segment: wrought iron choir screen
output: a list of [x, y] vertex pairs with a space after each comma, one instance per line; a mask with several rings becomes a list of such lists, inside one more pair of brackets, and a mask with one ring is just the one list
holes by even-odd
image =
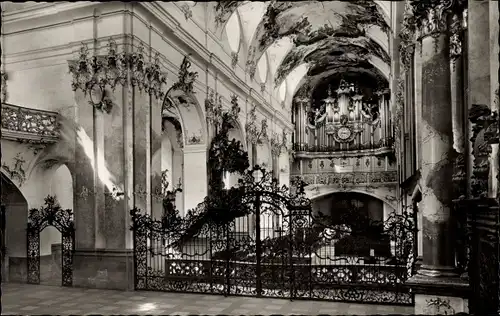
[[[137, 290], [150, 290], [300, 299], [311, 299], [392, 304], [413, 304], [413, 296], [403, 284], [413, 270], [413, 220], [411, 215], [392, 215], [386, 222], [373, 222], [360, 218], [354, 222], [346, 222], [341, 225], [334, 224], [326, 218], [313, 212], [310, 201], [305, 197], [303, 184], [294, 186], [294, 190], [279, 186], [268, 172], [257, 166], [247, 172], [239, 182], [238, 188], [233, 190], [220, 205], [207, 211], [207, 204], [202, 204], [195, 210], [186, 215], [192, 225], [184, 225], [181, 217], [167, 216], [161, 220], [156, 220], [136, 209], [131, 211], [133, 222], [135, 273], [135, 286]], [[236, 212], [235, 218], [228, 221], [213, 215], [209, 221], [205, 216], [211, 212], [219, 214]]]

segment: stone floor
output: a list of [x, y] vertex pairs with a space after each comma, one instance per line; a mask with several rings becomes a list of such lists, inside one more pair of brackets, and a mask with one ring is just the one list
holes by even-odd
[[2, 315], [14, 314], [19, 315], [37, 315], [100, 314], [104, 315], [131, 314], [141, 315], [162, 314], [187, 315], [205, 314], [246, 315], [287, 315], [291, 314], [314, 315], [322, 314], [335, 315], [362, 315], [413, 314], [413, 307], [389, 306], [369, 305], [313, 301], [293, 301], [278, 299], [265, 299], [245, 297], [228, 297], [209, 295], [152, 292], [103, 290], [76, 288], [66, 288], [54, 286], [34, 285], [6, 283], [2, 285]]

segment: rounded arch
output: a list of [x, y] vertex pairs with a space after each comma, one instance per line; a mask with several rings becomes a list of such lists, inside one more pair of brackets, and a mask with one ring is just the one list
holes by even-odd
[[2, 220], [4, 220], [5, 228], [2, 232], [1, 241], [1, 245], [6, 251], [1, 259], [2, 269], [4, 280], [14, 282], [26, 282], [22, 275], [26, 273], [26, 248], [27, 242], [26, 233], [28, 214], [28, 204], [27, 200], [20, 190], [10, 178], [3, 170], [0, 174], [2, 188], [1, 192]]
[[[52, 167], [47, 171], [46, 169], [50, 195], [55, 197], [59, 203], [62, 209], [69, 209], [74, 210], [74, 201], [73, 178], [71, 173], [66, 164], [60, 164]], [[48, 226], [40, 232], [40, 255], [42, 256], [51, 255], [54, 250], [61, 244], [61, 233], [55, 226]]]
[[325, 187], [320, 193], [314, 194], [312, 190], [306, 187], [306, 196], [312, 201], [326, 196], [332, 194], [339, 193], [343, 193], [350, 192], [359, 193], [371, 196], [380, 200], [385, 203], [389, 205], [396, 210], [397, 206], [394, 200], [387, 199], [387, 196], [383, 196], [383, 195], [375, 191], [367, 191], [362, 188], [356, 188], [354, 187], [347, 190], [337, 187]]
[[235, 121], [235, 126], [229, 130], [229, 140], [236, 139], [236, 140], [241, 142], [242, 145], [244, 150], [246, 151], [248, 146], [247, 145], [245, 131], [243, 127], [244, 126], [241, 122], [239, 118]]
[[[162, 190], [172, 190], [179, 182], [183, 184], [184, 162], [183, 164], [184, 159], [182, 149], [183, 145], [182, 138], [182, 129], [177, 116], [172, 116], [164, 114], [162, 121], [162, 130], [161, 145], [152, 156], [152, 166], [160, 166], [160, 168], [155, 168], [155, 170], [160, 170], [160, 174], [156, 174], [163, 179], [165, 175], [168, 182], [168, 187], [163, 187], [164, 183], [162, 183]], [[175, 204], [178, 210], [183, 210], [183, 197], [182, 192], [176, 195]], [[159, 217], [163, 214], [153, 214], [157, 217]]]
[[174, 89], [172, 86], [168, 91], [164, 99], [162, 107], [162, 112], [168, 111], [173, 107], [178, 114], [179, 121], [183, 132], [183, 145], [206, 144], [208, 138], [207, 135], [207, 128], [204, 111], [193, 92], [189, 92], [179, 89]]

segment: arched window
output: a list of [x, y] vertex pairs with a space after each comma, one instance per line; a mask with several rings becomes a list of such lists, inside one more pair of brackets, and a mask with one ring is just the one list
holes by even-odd
[[262, 55], [257, 65], [259, 72], [259, 78], [261, 83], [265, 83], [267, 78], [268, 68], [267, 54], [266, 53]]
[[239, 50], [241, 37], [241, 33], [239, 17], [238, 16], [237, 11], [235, 11], [232, 15], [228, 21], [226, 25], [226, 32], [230, 48], [231, 48], [232, 52], [238, 52]]

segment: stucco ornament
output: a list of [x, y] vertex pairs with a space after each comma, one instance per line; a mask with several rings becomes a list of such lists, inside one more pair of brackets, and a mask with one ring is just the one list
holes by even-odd
[[0, 73], [1, 83], [0, 88], [1, 86], [1, 101], [2, 103], [6, 102], [7, 98], [7, 82], [8, 76], [6, 72], [5, 71], [1, 71]]
[[207, 122], [213, 126], [217, 126], [221, 124], [222, 120], [223, 107], [222, 102], [222, 96], [220, 95], [212, 89], [208, 87], [207, 95], [207, 99], [206, 97], [205, 102], [206, 118]]
[[13, 165], [11, 166], [7, 165], [4, 159], [1, 166], [4, 171], [6, 172], [10, 179], [17, 181], [18, 186], [21, 187], [24, 183], [26, 180], [26, 172], [23, 167], [26, 161], [25, 161], [20, 152], [16, 154], [16, 155], [13, 159]]
[[239, 56], [238, 52], [231, 52], [231, 65], [233, 69], [235, 68], [238, 62], [238, 56]]
[[263, 144], [263, 141], [268, 139], [267, 128], [268, 126], [267, 119], [262, 119], [260, 126], [258, 126], [256, 112], [256, 105], [253, 105], [251, 109], [247, 114], [246, 122], [245, 126], [247, 138], [247, 141], [253, 144], [259, 144], [259, 145]]
[[174, 90], [178, 89], [183, 91], [187, 93], [194, 93], [193, 88], [194, 83], [198, 76], [198, 72], [190, 71], [189, 70], [191, 66], [191, 62], [190, 58], [191, 54], [187, 54], [184, 58], [181, 64], [178, 77], [178, 81], [170, 88]]
[[473, 153], [474, 158], [471, 183], [472, 196], [477, 197], [486, 197], [488, 192], [488, 180], [490, 167], [489, 156], [491, 152], [491, 144], [499, 144], [499, 117], [496, 111], [492, 112], [487, 105], [477, 104], [473, 104], [472, 108], [469, 111], [469, 120], [472, 124], [472, 136], [470, 140], [473, 145]]
[[88, 46], [82, 42], [79, 54], [79, 59], [69, 61], [69, 72], [73, 75], [72, 86], [73, 91], [82, 90], [89, 99], [91, 105], [104, 112], [110, 113], [112, 105], [111, 94], [118, 85], [125, 85], [129, 75], [131, 87], [136, 87], [141, 93], [144, 92], [161, 100], [164, 95], [164, 87], [166, 83], [166, 78], [162, 72], [158, 52], [154, 57], [152, 62], [146, 62], [142, 43], [138, 46], [136, 51], [131, 53], [122, 52], [118, 54], [117, 43], [110, 37], [108, 45], [108, 53], [105, 55], [95, 55], [90, 57]]
[[273, 132], [271, 137], [270, 140], [271, 149], [271, 153], [273, 157], [279, 157], [287, 148], [287, 135], [285, 131], [282, 131], [281, 135], [275, 132]]

